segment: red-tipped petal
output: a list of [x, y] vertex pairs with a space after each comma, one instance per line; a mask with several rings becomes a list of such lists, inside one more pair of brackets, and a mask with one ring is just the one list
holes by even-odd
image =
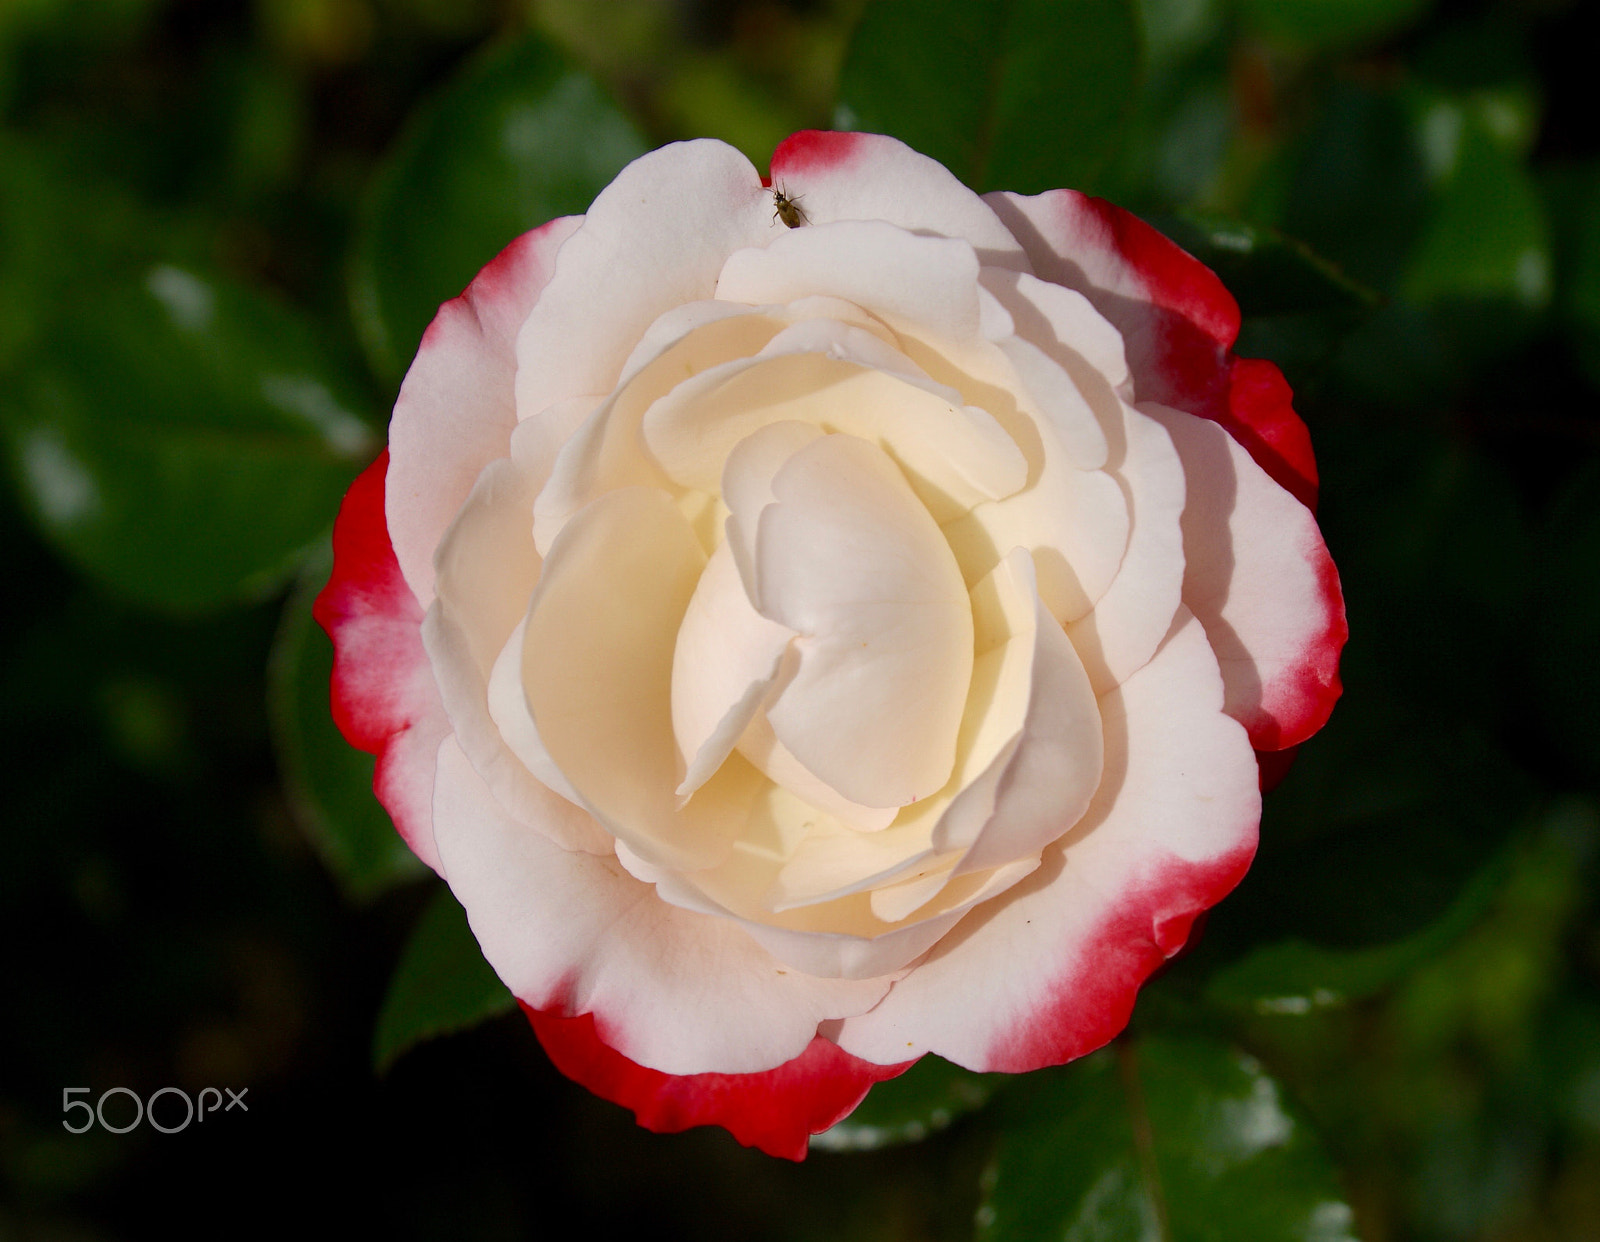
[[1152, 661], [1102, 700], [1107, 775], [1088, 813], [1043, 855], [1042, 866], [998, 901], [975, 910], [870, 1012], [841, 1022], [836, 1039], [845, 1050], [873, 1060], [931, 1052], [975, 1070], [1021, 1072], [1079, 1057], [1114, 1037], [1127, 1021], [1138, 989], [1161, 962], [1181, 948], [1197, 915], [1225, 895], [1241, 879], [1254, 853], [1260, 808], [1257, 764], [1241, 726], [1222, 711], [1223, 682], [1200, 624], [1187, 617]]
[[402, 570], [424, 606], [433, 598], [433, 553], [487, 462], [509, 454], [509, 440], [518, 418], [514, 399], [517, 333], [554, 270], [557, 251], [582, 220], [564, 216], [518, 237], [484, 268], [460, 296], [443, 304], [427, 329], [399, 393], [389, 429], [394, 465], [389, 479], [388, 526]]
[[1215, 417], [1274, 481], [1315, 512], [1319, 478], [1309, 431], [1292, 407], [1292, 392], [1278, 367], [1267, 360], [1234, 358], [1230, 369], [1227, 410]]
[[1138, 887], [1123, 894], [1121, 900], [1103, 916], [1097, 931], [1086, 943], [1071, 972], [1057, 979], [1027, 1021], [1003, 1032], [989, 1049], [986, 1069], [1018, 1073], [1075, 1059], [1105, 1045], [1127, 1026], [1139, 989], [1159, 968], [1186, 946], [1197, 919], [1228, 894], [1242, 879], [1255, 855], [1253, 841], [1203, 866], [1174, 859]]
[[832, 171], [845, 167], [866, 153], [867, 143], [877, 136], [851, 132], [804, 130], [788, 136], [775, 150], [770, 164], [774, 178]]
[[1138, 401], [1155, 401], [1220, 423], [1230, 431], [1273, 479], [1311, 508], [1316, 501], [1317, 472], [1307, 430], [1292, 407], [1290, 390], [1276, 366], [1263, 360], [1234, 358], [1230, 352], [1241, 325], [1237, 303], [1214, 273], [1154, 228], [1116, 205], [1068, 189], [1031, 197], [991, 194], [986, 199], [1021, 241], [1038, 276], [1080, 291], [1124, 336]]
[[1184, 463], [1189, 486], [1184, 517], [1185, 565], [1183, 600], [1202, 622], [1217, 656], [1227, 689], [1226, 711], [1245, 725], [1257, 750], [1276, 751], [1302, 742], [1325, 723], [1341, 690], [1337, 669], [1347, 629], [1338, 575], [1311, 513], [1275, 483], [1236, 439], [1211, 421], [1152, 406], [1145, 411], [1165, 425]]
[[1031, 197], [992, 193], [986, 199], [1021, 242], [1038, 276], [1081, 292], [1123, 335], [1138, 397], [1208, 415], [1225, 409], [1228, 350], [1237, 335], [1240, 322], [1237, 304], [1213, 272], [1143, 221], [1106, 201], [1063, 189]]
[[335, 653], [330, 695], [334, 720], [350, 744], [378, 757], [373, 789], [412, 850], [435, 871], [440, 867], [432, 833], [432, 800], [435, 753], [449, 726], [421, 640], [422, 609], [400, 571], [384, 520], [384, 493], [389, 454], [385, 451], [351, 486], [334, 527], [334, 566], [329, 582], [314, 603], [314, 615], [333, 641]]
[[591, 1013], [570, 1017], [521, 1005], [556, 1068], [601, 1097], [629, 1108], [642, 1126], [659, 1133], [677, 1132], [699, 1125], [720, 1125], [742, 1144], [797, 1162], [805, 1157], [810, 1135], [826, 1130], [850, 1114], [874, 1084], [902, 1074], [913, 1062], [881, 1066], [856, 1058], [818, 1035], [800, 1056], [765, 1073], [672, 1075], [638, 1066], [603, 1043]]
[[822, 225], [843, 221], [883, 221], [915, 234], [965, 240], [977, 251], [985, 264], [1025, 270], [1026, 262], [1019, 245], [988, 205], [943, 166], [895, 139], [878, 134], [801, 131], [779, 145], [771, 161], [770, 183], [795, 203], [807, 224]]

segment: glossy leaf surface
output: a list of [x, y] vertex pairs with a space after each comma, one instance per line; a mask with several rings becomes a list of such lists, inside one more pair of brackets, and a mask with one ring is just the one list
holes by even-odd
[[1062, 186], [1091, 189], [1094, 176], [1114, 150], [1128, 114], [1139, 69], [1139, 38], [1132, 6], [1120, 0], [882, 0], [866, 7], [843, 68], [837, 121], [838, 127], [889, 133], [939, 160], [978, 190], [1003, 189], [1032, 193]]
[[635, 127], [591, 78], [568, 65], [551, 46], [531, 34], [494, 50], [419, 111], [374, 183], [354, 252], [351, 294], [357, 324], [374, 369], [385, 379], [398, 381], [440, 303], [456, 296], [489, 260], [521, 233], [558, 216], [581, 213], [624, 165], [647, 149]]
[[160, 263], [78, 302], [57, 321], [26, 373], [0, 400], [8, 454], [25, 502], [46, 534], [66, 556], [109, 588], [148, 606], [189, 612], [264, 594], [281, 583], [327, 526], [341, 494], [377, 447], [359, 384], [320, 346], [311, 323], [262, 294], [192, 268]]
[[1252, 1058], [1204, 1038], [1164, 1036], [1116, 1046], [1074, 1065], [1037, 1074], [1026, 1091], [1007, 1098], [1009, 1121], [986, 1177], [987, 1196], [978, 1216], [980, 1242], [1049, 1238], [1080, 1242], [1353, 1242], [1352, 1214], [1324, 1151], [1278, 1083]]
[[513, 1009], [515, 1000], [484, 960], [461, 907], [447, 888], [440, 884], [412, 932], [393, 975], [377, 1022], [373, 1047], [373, 1062], [379, 1073], [388, 1069], [405, 1051], [422, 1040], [457, 1031]]
[[812, 1148], [833, 1151], [865, 1151], [898, 1144], [917, 1142], [946, 1128], [958, 1118], [983, 1107], [997, 1090], [1010, 1080], [1007, 1075], [974, 1073], [930, 1054], [901, 1076], [876, 1085], [850, 1116], [812, 1140]]

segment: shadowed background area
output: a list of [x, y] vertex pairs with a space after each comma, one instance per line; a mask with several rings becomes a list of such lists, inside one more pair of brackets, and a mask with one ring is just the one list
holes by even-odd
[[[0, 1237], [60, 1239], [279, 1235], [309, 1222], [395, 1237], [542, 1237], [573, 1226], [665, 1238], [910, 1239], [1549, 1240], [1600, 1237], [1600, 136], [1591, 116], [1597, 9], [1571, 0], [6, 0], [0, 4], [0, 620], [0, 735], [6, 766], [0, 889], [6, 1019], [0, 1025]], [[1282, 366], [1319, 452], [1322, 524], [1349, 602], [1344, 701], [1266, 803], [1259, 860], [1187, 953], [1145, 990], [1129, 1032], [1107, 1053], [1014, 1082], [929, 1062], [882, 1089], [799, 1167], [745, 1151], [719, 1130], [656, 1137], [557, 1074], [466, 936], [460, 910], [405, 850], [370, 795], [371, 760], [344, 746], [326, 713], [330, 648], [309, 617], [340, 495], [378, 450], [398, 382], [432, 313], [518, 232], [584, 206], [634, 155], [676, 137], [723, 137], [764, 169], [777, 141], [804, 126], [870, 129], [904, 138], [981, 190], [1077, 186], [1137, 210], [1217, 270], [1245, 312], [1238, 352]], [[164, 1088], [242, 1090], [245, 1104], [186, 1125], [175, 1094], [133, 1128], [134, 1106]], [[104, 1104], [86, 1132], [65, 1100]]]

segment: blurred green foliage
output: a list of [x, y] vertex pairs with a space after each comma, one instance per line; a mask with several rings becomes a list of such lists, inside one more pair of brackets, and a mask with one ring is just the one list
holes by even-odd
[[[1596, 10], [1576, 0], [11, 0], [0, 7], [0, 506], [8, 583], [1, 610], [0, 726], [11, 767], [0, 913], [12, 952], [0, 1103], [0, 1235], [102, 1237], [193, 1231], [274, 1232], [316, 1219], [404, 1236], [526, 1236], [569, 1211], [595, 1229], [687, 1238], [1508, 1240], [1600, 1238], [1600, 380], [1600, 136], [1589, 117]], [[885, 129], [942, 159], [978, 189], [1076, 185], [1142, 212], [1224, 275], [1245, 313], [1239, 350], [1283, 365], [1319, 451], [1324, 526], [1350, 605], [1345, 701], [1267, 802], [1258, 862], [1189, 950], [1145, 990], [1128, 1036], [1082, 1063], [1013, 1080], [929, 1061], [880, 1088], [798, 1168], [754, 1156], [717, 1131], [657, 1138], [552, 1072], [509, 1002], [472, 947], [458, 907], [400, 845], [369, 793], [373, 761], [340, 743], [324, 706], [331, 650], [308, 616], [338, 495], [380, 444], [382, 416], [431, 311], [522, 229], [577, 210], [635, 153], [679, 136], [721, 136], [762, 166], [785, 133], [823, 124]], [[61, 1089], [249, 1087], [254, 1108], [181, 1136], [63, 1132]]]
[[391, 382], [400, 379], [439, 304], [458, 293], [509, 239], [558, 216], [581, 214], [598, 191], [646, 147], [634, 126], [588, 75], [574, 69], [544, 40], [512, 40], [463, 72], [449, 90], [415, 115], [372, 186], [353, 259], [351, 295], [356, 322], [375, 370]]

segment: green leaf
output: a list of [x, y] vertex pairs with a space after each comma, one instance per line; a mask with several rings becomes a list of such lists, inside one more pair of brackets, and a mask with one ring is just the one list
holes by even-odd
[[1463, 106], [1474, 113], [1489, 135], [1511, 155], [1526, 156], [1539, 136], [1543, 89], [1531, 39], [1534, 27], [1509, 11], [1491, 6], [1474, 15], [1452, 14], [1450, 22], [1433, 24], [1410, 59], [1417, 79], [1452, 93]]
[[1553, 1012], [1546, 1016], [1539, 1034], [1539, 1060], [1546, 1068], [1551, 1110], [1571, 1129], [1582, 1135], [1600, 1139], [1600, 1004], [1589, 995], [1569, 992], [1558, 1000]]
[[1238, 301], [1244, 316], [1279, 315], [1330, 310], [1362, 311], [1379, 305], [1379, 295], [1312, 251], [1308, 246], [1269, 226], [1253, 225], [1211, 213], [1189, 211], [1153, 217], [1150, 222], [1213, 270]]
[[1243, 0], [1243, 9], [1249, 24], [1260, 33], [1295, 45], [1322, 48], [1342, 48], [1354, 44], [1372, 41], [1396, 32], [1422, 15], [1430, 6], [1430, 0]]
[[[1462, 896], [1515, 831], [1536, 805], [1537, 785], [1441, 696], [1424, 709], [1394, 696], [1398, 676], [1373, 660], [1371, 652], [1357, 652], [1346, 663], [1348, 693], [1314, 746], [1306, 745], [1285, 781], [1267, 799], [1260, 853], [1244, 881], [1209, 921], [1201, 951], [1240, 953], [1273, 942], [1299, 937], [1333, 950], [1367, 953], [1426, 934], [1460, 902], [1469, 909], [1479, 898]], [[1394, 965], [1379, 955], [1368, 966]]]
[[1441, 196], [1401, 279], [1401, 293], [1422, 304], [1449, 299], [1489, 300], [1524, 310], [1538, 310], [1548, 302], [1552, 288], [1549, 231], [1539, 198], [1520, 162], [1489, 130], [1479, 110], [1467, 108], [1458, 100], [1442, 97], [1426, 102], [1417, 124], [1430, 170], [1441, 185]]
[[717, 138], [739, 149], [756, 166], [765, 168], [775, 147], [789, 134], [814, 125], [815, 117], [780, 94], [776, 83], [747, 72], [728, 57], [708, 54], [685, 59], [671, 76], [660, 84], [657, 104], [673, 133]]
[[326, 530], [341, 494], [378, 445], [364, 417], [360, 387], [320, 346], [313, 324], [255, 292], [198, 271], [161, 263], [132, 279], [114, 279], [64, 313], [23, 372], [0, 398], [5, 447], [27, 508], [58, 549], [105, 586], [149, 607], [194, 612], [269, 593], [291, 574], [309, 546]]
[[1194, 56], [1218, 35], [1223, 26], [1224, 8], [1221, 0], [1136, 0], [1135, 8], [1138, 16], [1147, 65], [1152, 69], [1166, 69]]
[[273, 737], [290, 805], [317, 853], [349, 898], [364, 902], [395, 885], [427, 873], [425, 867], [407, 847], [373, 794], [374, 758], [346, 744], [333, 721], [329, 703], [333, 653], [331, 641], [312, 618], [312, 603], [328, 577], [332, 554], [325, 544], [308, 562], [286, 606], [269, 665], [269, 703]]
[[1300, 1016], [1370, 997], [1444, 951], [1484, 916], [1508, 871], [1508, 851], [1501, 851], [1468, 882], [1443, 916], [1416, 934], [1389, 944], [1358, 950], [1331, 949], [1294, 939], [1264, 946], [1218, 972], [1207, 984], [1206, 999], [1224, 1008], [1264, 1015]]
[[812, 1148], [833, 1151], [863, 1151], [918, 1141], [947, 1128], [953, 1121], [984, 1106], [999, 1087], [1011, 1078], [1006, 1074], [978, 1074], [929, 1054], [900, 1077], [877, 1084], [850, 1117], [811, 1139]]
[[589, 76], [573, 68], [542, 39], [530, 34], [492, 51], [419, 111], [374, 183], [353, 255], [351, 295], [355, 318], [372, 365], [384, 379], [398, 380], [440, 303], [458, 295], [484, 265], [521, 233], [559, 216], [583, 212], [623, 166], [644, 152], [645, 144], [635, 127]]
[[513, 1009], [515, 1000], [485, 961], [462, 909], [448, 889], [441, 884], [425, 909], [403, 951], [378, 1017], [373, 1046], [374, 1067], [381, 1074], [417, 1042], [461, 1030]]
[[1558, 308], [1579, 362], [1593, 387], [1600, 388], [1600, 159], [1548, 170], [1543, 186], [1557, 241], [1556, 271]]
[[1436, 180], [1426, 154], [1426, 141], [1419, 135], [1413, 94], [1390, 86], [1340, 81], [1327, 93], [1320, 114], [1303, 139], [1285, 153], [1292, 166], [1280, 217], [1271, 220], [1339, 266], [1357, 280], [1386, 293], [1391, 292], [1417, 238], [1425, 228], [1435, 202]]
[[1353, 1213], [1341, 1194], [1333, 1167], [1304, 1118], [1254, 1059], [1207, 1038], [1148, 1037], [1135, 1043], [1126, 1041], [1074, 1065], [1033, 1075], [1027, 1091], [1007, 1094], [1011, 1118], [985, 1176], [986, 1197], [978, 1212], [979, 1242], [1048, 1239], [1082, 1242], [1351, 1242]]
[[1141, 56], [1136, 16], [1127, 0], [878, 0], [866, 8], [843, 67], [836, 125], [891, 134], [940, 161], [977, 190], [1006, 189], [1031, 193], [1068, 185], [1086, 189], [1116, 149], [1135, 94]]
[[53, 146], [0, 131], [0, 371], [26, 360], [54, 319], [56, 309], [83, 287], [101, 284], [109, 273], [134, 271], [162, 258], [172, 262], [204, 253], [206, 236], [193, 220], [179, 221], [149, 209], [91, 163]]
[[[1406, 83], [1382, 88], [1344, 83], [1331, 92], [1326, 108], [1291, 162], [1295, 164], [1280, 224], [1359, 280], [1411, 304], [1369, 325], [1376, 339], [1359, 343], [1357, 353], [1380, 361], [1361, 366], [1398, 390], [1420, 371], [1462, 375], [1518, 345], [1552, 296], [1552, 265], [1548, 223], [1517, 146], [1519, 121], [1484, 92], [1460, 94]], [[1427, 314], [1407, 324], [1414, 307]]]

